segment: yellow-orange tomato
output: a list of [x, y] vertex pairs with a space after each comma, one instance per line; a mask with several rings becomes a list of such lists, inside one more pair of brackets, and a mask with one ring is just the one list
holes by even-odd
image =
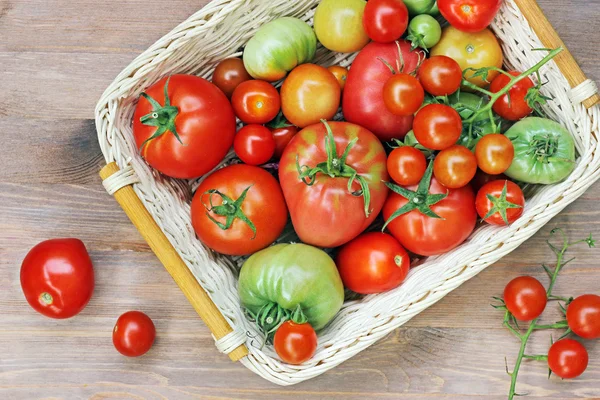
[[[493, 66], [501, 68], [503, 60], [502, 50], [495, 35], [488, 29], [475, 33], [469, 33], [463, 32], [451, 26], [447, 26], [443, 31], [441, 39], [438, 44], [431, 49], [431, 55], [434, 56], [442, 55], [447, 56], [457, 61], [463, 71], [468, 68], [472, 68], [476, 69]], [[473, 71], [466, 73], [466, 77], [469, 82], [481, 87], [487, 86], [499, 73], [495, 71], [489, 71], [487, 82], [480, 77], [472, 77]]]
[[314, 27], [317, 38], [327, 49], [337, 52], [346, 53], [350, 53], [355, 52], [363, 48], [370, 40], [363, 26], [363, 16], [365, 7], [367, 3], [363, 0], [322, 0], [315, 11], [314, 20]]
[[348, 69], [340, 66], [331, 66], [327, 69], [334, 75], [338, 82], [342, 91], [344, 90], [345, 85], [347, 78], [348, 73]]
[[295, 68], [285, 80], [281, 88], [281, 97], [283, 113], [287, 120], [297, 127], [302, 128], [317, 123], [322, 119], [331, 120], [339, 109], [341, 94], [340, 86], [334, 75], [324, 67], [313, 64], [304, 64]]

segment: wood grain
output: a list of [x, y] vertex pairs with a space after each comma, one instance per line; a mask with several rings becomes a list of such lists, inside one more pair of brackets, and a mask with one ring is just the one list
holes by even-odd
[[[207, 2], [174, 0], [167, 3], [156, 0], [103, 1], [80, 0], [0, 0], [0, 133], [3, 146], [0, 161], [0, 399], [100, 399], [107, 398], [130, 399], [414, 399], [422, 400], [505, 399], [509, 383], [503, 367], [505, 354], [510, 364], [517, 352], [517, 342], [500, 325], [500, 317], [489, 305], [491, 295], [499, 295], [509, 279], [526, 273], [544, 279], [539, 263], [553, 261], [544, 241], [551, 227], [562, 226], [573, 238], [586, 236], [591, 231], [600, 237], [600, 185], [596, 185], [524, 245], [372, 347], [320, 377], [288, 389], [274, 386], [218, 353], [206, 327], [116, 203], [104, 190], [96, 173], [103, 164], [92, 119], [96, 100], [115, 75], [146, 47]], [[28, 249], [43, 239], [76, 235], [86, 243], [95, 265], [97, 285], [91, 302], [77, 318], [61, 322], [43, 318], [28, 307], [19, 288], [19, 265]], [[539, 3], [590, 79], [600, 80], [600, 56], [590, 31], [600, 18], [600, 0], [540, 0]], [[528, 362], [523, 366], [518, 388], [538, 399], [600, 399], [600, 344], [588, 342], [591, 364], [585, 375], [574, 381], [547, 380], [545, 366]], [[148, 313], [157, 324], [158, 343], [143, 358], [125, 359], [113, 349], [110, 337], [117, 316], [134, 308]], [[564, 272], [555, 290], [558, 294], [573, 295], [599, 291], [598, 250], [581, 247], [572, 253], [578, 257]], [[536, 333], [530, 351], [543, 353], [549, 344], [549, 333]], [[546, 321], [559, 317], [553, 304]]]

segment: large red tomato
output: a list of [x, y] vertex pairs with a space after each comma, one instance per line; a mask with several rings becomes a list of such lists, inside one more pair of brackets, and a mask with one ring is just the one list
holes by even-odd
[[198, 177], [212, 170], [224, 157], [232, 145], [236, 129], [236, 119], [231, 105], [225, 94], [216, 86], [204, 79], [189, 75], [174, 75], [168, 78], [164, 78], [146, 90], [140, 99], [133, 118], [133, 134], [141, 154], [151, 166], [168, 176], [185, 179]]
[[266, 247], [275, 241], [282, 232], [287, 222], [287, 210], [282, 192], [276, 179], [262, 168], [241, 164], [237, 164], [220, 169], [206, 178], [198, 188], [192, 202], [191, 208], [192, 224], [199, 239], [210, 248], [221, 253], [231, 255], [248, 255]]
[[91, 260], [84, 244], [78, 239], [52, 239], [40, 243], [31, 249], [25, 258], [21, 266], [20, 277], [22, 289], [29, 304], [38, 312], [48, 317], [60, 319], [69, 318], [79, 313], [88, 303], [92, 295], [94, 287], [94, 274]]
[[373, 42], [364, 47], [355, 59], [349, 72], [343, 94], [343, 112], [346, 120], [364, 127], [372, 132], [382, 141], [388, 141], [394, 138], [402, 138], [411, 130], [413, 117], [397, 116], [388, 110], [384, 102], [383, 89], [385, 84], [393, 74], [389, 66], [396, 70], [402, 69], [407, 73], [413, 72], [417, 67], [420, 58], [425, 58], [421, 51], [410, 51], [411, 45], [407, 42], [403, 40], [385, 44]]
[[279, 177], [295, 230], [303, 242], [322, 247], [337, 247], [353, 239], [368, 227], [379, 213], [387, 196], [388, 190], [383, 182], [388, 180], [385, 151], [378, 139], [369, 131], [357, 125], [345, 122], [324, 122], [307, 127], [297, 134], [286, 148], [280, 162]]
[[[432, 175], [432, 164], [431, 162], [419, 186], [412, 186], [405, 188], [391, 184], [387, 184], [392, 190], [383, 208], [383, 215], [389, 230], [392, 234], [405, 248], [414, 253], [426, 256], [442, 254], [453, 249], [465, 241], [475, 228], [477, 217], [475, 206], [475, 196], [471, 187], [467, 185], [459, 189], [449, 189], [441, 185]], [[408, 211], [397, 216], [399, 210]]]

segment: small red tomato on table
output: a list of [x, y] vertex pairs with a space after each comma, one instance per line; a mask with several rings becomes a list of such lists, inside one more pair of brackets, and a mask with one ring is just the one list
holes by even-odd
[[148, 352], [152, 346], [156, 336], [156, 332], [154, 323], [145, 313], [138, 311], [130, 311], [121, 315], [118, 319], [113, 330], [113, 343], [116, 349], [122, 354], [128, 357], [138, 357]]
[[551, 347], [548, 353], [548, 366], [552, 372], [561, 378], [566, 379], [572, 379], [581, 375], [587, 368], [589, 360], [589, 356], [587, 351], [583, 345], [574, 339], [563, 339], [554, 343]]
[[600, 296], [591, 294], [586, 294], [576, 298], [568, 305], [566, 317], [569, 328], [577, 335], [585, 339], [595, 339], [600, 338]]
[[536, 279], [530, 276], [522, 276], [516, 278], [509, 282], [505, 288], [503, 297], [507, 308], [518, 321], [530, 321], [539, 317], [545, 309], [547, 302], [546, 288]]

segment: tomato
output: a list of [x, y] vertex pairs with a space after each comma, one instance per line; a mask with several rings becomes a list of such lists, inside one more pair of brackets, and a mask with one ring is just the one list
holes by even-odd
[[511, 141], [505, 136], [501, 134], [490, 134], [481, 138], [475, 148], [475, 155], [477, 160], [477, 164], [482, 171], [492, 175], [497, 175], [506, 171], [510, 166], [514, 157], [514, 147]]
[[392, 114], [400, 116], [411, 116], [418, 111], [423, 103], [425, 95], [423, 88], [417, 79], [411, 75], [403, 73], [399, 73], [394, 75], [388, 79], [383, 88], [383, 94], [384, 102], [387, 108]]
[[345, 287], [357, 293], [364, 294], [380, 293], [391, 290], [399, 286], [405, 278], [410, 268], [410, 259], [407, 252], [393, 236], [379, 232], [371, 232], [362, 235], [343, 246], [335, 260]]
[[140, 150], [142, 157], [154, 168], [166, 175], [176, 178], [187, 179], [199, 177], [216, 167], [232, 146], [236, 128], [235, 115], [228, 99], [219, 88], [204, 79], [189, 75], [174, 75], [168, 78], [164, 78], [146, 90], [138, 102], [133, 119], [133, 132], [137, 146]]
[[281, 112], [278, 117], [267, 126], [271, 129], [272, 136], [275, 142], [275, 147], [274, 158], [279, 161], [283, 152], [291, 140], [298, 132], [298, 128], [289, 123], [285, 118]]
[[343, 91], [346, 83], [348, 73], [348, 69], [344, 67], [338, 66], [330, 66], [328, 69], [334, 76], [338, 82], [342, 91]]
[[[503, 57], [501, 48], [495, 35], [488, 28], [478, 33], [468, 33], [462, 32], [452, 26], [448, 26], [442, 30], [442, 37], [438, 44], [431, 49], [431, 56], [445, 55], [455, 60], [463, 71], [469, 68], [477, 69], [481, 68], [494, 66], [500, 68], [502, 67]], [[498, 75], [498, 71], [489, 71], [487, 83], [480, 77], [473, 77], [474, 72], [470, 71], [465, 74], [466, 79], [470, 82], [478, 86], [482, 87], [486, 86]]]
[[577, 297], [568, 305], [566, 317], [569, 327], [575, 334], [585, 339], [595, 339], [600, 338], [600, 296], [589, 294], [588, 294]]
[[316, 351], [317, 345], [317, 334], [310, 324], [306, 323], [298, 324], [292, 321], [287, 321], [280, 325], [275, 334], [273, 343], [274, 348], [281, 360], [289, 364], [295, 365], [299, 365], [309, 360], [313, 356]]
[[279, 177], [295, 230], [301, 240], [306, 243], [327, 248], [340, 246], [356, 237], [370, 225], [379, 213], [387, 196], [388, 191], [384, 183], [388, 179], [385, 150], [377, 138], [369, 131], [359, 126], [345, 122], [328, 122], [310, 126], [304, 129], [295, 136], [285, 150], [280, 162]]
[[476, 208], [480, 217], [490, 224], [495, 225], [507, 225], [512, 223], [519, 218], [523, 213], [523, 208], [525, 203], [525, 199], [521, 188], [513, 182], [506, 180], [496, 180], [488, 183], [481, 187], [477, 194], [476, 201]]
[[462, 130], [462, 121], [460, 115], [452, 107], [441, 104], [429, 104], [418, 111], [413, 122], [413, 130], [416, 138], [419, 143], [429, 149], [436, 150], [443, 150], [455, 144], [460, 137]]
[[449, 188], [456, 189], [468, 185], [475, 175], [477, 170], [477, 164], [475, 156], [470, 150], [463, 146], [458, 145], [454, 145], [441, 151], [436, 157], [434, 163], [434, 175], [439, 183]]
[[583, 345], [577, 341], [572, 339], [563, 339], [554, 343], [550, 348], [548, 355], [548, 366], [552, 372], [561, 378], [566, 379], [571, 379], [580, 376], [587, 368], [589, 360], [589, 356], [587, 351]]
[[370, 0], [365, 7], [363, 18], [363, 25], [367, 34], [373, 41], [383, 43], [389, 43], [399, 39], [407, 29], [409, 17], [408, 10], [406, 6], [402, 0]]
[[515, 154], [513, 161], [505, 173], [508, 177], [525, 183], [540, 184], [551, 184], [559, 182], [568, 177], [575, 167], [575, 145], [574, 140], [568, 130], [558, 123], [552, 120], [538, 117], [528, 117], [514, 124], [504, 135], [513, 142]]
[[498, 180], [507, 180], [508, 178], [503, 174], [495, 175], [491, 175], [484, 172], [478, 169], [475, 176], [471, 182], [471, 185], [476, 193], [485, 185], [490, 182]]
[[440, 40], [442, 32], [440, 24], [436, 19], [429, 15], [424, 14], [422, 15], [418, 15], [412, 19], [408, 27], [408, 33], [407, 40], [411, 42], [413, 48], [420, 47], [424, 49], [429, 49], [437, 44]]
[[[533, 82], [530, 78], [525, 78], [518, 82], [510, 89], [508, 93], [500, 97], [493, 105], [493, 111], [503, 118], [512, 121], [517, 121], [531, 114], [534, 111], [529, 106], [526, 97], [529, 90], [535, 86]], [[509, 84], [510, 78], [504, 74], [499, 74], [492, 82], [489, 89], [493, 93], [497, 93]], [[519, 76], [520, 72], [510, 71], [510, 75], [515, 76]]]
[[403, 138], [411, 129], [413, 116], [405, 117], [397, 116], [388, 111], [383, 100], [383, 88], [388, 79], [393, 75], [386, 63], [396, 68], [404, 62], [404, 72], [409, 73], [415, 70], [423, 53], [419, 51], [411, 51], [408, 43], [404, 41], [399, 41], [394, 43], [384, 44], [374, 42], [369, 44], [359, 52], [350, 69], [343, 95], [343, 111], [344, 117], [347, 121], [364, 127], [372, 132], [382, 141], [388, 141], [394, 138]]
[[322, 0], [316, 8], [314, 16], [314, 29], [319, 42], [326, 48], [332, 51], [343, 53], [352, 53], [361, 49], [369, 42], [369, 38], [363, 27], [362, 21], [365, 8], [367, 3], [363, 0]]
[[231, 58], [221, 61], [217, 66], [213, 74], [212, 82], [227, 95], [230, 99], [233, 93], [233, 92], [238, 85], [245, 81], [252, 79], [244, 67], [243, 60], [238, 58]]
[[321, 120], [331, 120], [337, 112], [340, 104], [341, 88], [335, 76], [324, 67], [313, 64], [304, 64], [294, 69], [285, 80], [281, 89], [283, 115], [293, 124], [301, 128], [317, 123]]
[[536, 279], [530, 276], [521, 276], [510, 281], [504, 289], [504, 301], [507, 308], [514, 316], [518, 321], [530, 321], [539, 317], [545, 309], [547, 302], [546, 288]]
[[50, 239], [42, 242], [33, 247], [24, 258], [20, 272], [20, 280], [22, 289], [27, 301], [33, 309], [45, 316], [58, 319], [70, 318], [82, 311], [89, 301], [92, 295], [94, 287], [94, 273], [92, 263], [84, 244], [78, 239]]
[[[387, 199], [383, 209], [383, 215], [390, 232], [405, 248], [414, 253], [425, 256], [437, 255], [450, 251], [465, 241], [474, 229], [477, 219], [475, 208], [475, 196], [469, 185], [459, 189], [449, 189], [441, 185], [432, 175], [432, 162], [430, 164], [418, 187], [412, 186], [406, 188], [388, 184], [392, 192]], [[408, 207], [410, 211], [402, 213]]]
[[479, 32], [489, 26], [501, 7], [502, 0], [438, 0], [438, 6], [442, 15], [451, 25], [460, 30], [466, 32]]
[[424, 61], [419, 69], [418, 78], [424, 89], [426, 91], [434, 96], [444, 96], [449, 95], [455, 92], [459, 89], [462, 82], [462, 71], [457, 62], [450, 58], [445, 56], [434, 56]]
[[234, 140], [234, 149], [239, 158], [246, 164], [251, 165], [260, 165], [265, 163], [273, 157], [276, 147], [276, 142], [270, 130], [262, 125], [252, 124], [243, 127], [237, 134]]
[[414, 147], [408, 146], [403, 146], [393, 150], [390, 154], [387, 161], [387, 166], [388, 172], [393, 181], [400, 185], [404, 186], [415, 185], [421, 180], [426, 170], [427, 166], [425, 155], [419, 150]]
[[149, 351], [153, 344], [155, 339], [156, 333], [155, 327], [153, 322], [145, 313], [138, 311], [130, 311], [121, 315], [118, 319], [113, 330], [113, 343], [116, 349], [122, 354], [128, 357], [137, 357], [142, 355]]
[[208, 176], [201, 184], [194, 195], [191, 206], [192, 225], [199, 239], [208, 247], [220, 253], [231, 255], [248, 255], [268, 246], [276, 240], [282, 232], [287, 222], [287, 210], [282, 192], [276, 179], [264, 169], [253, 166], [239, 164], [229, 166], [219, 170]]
[[240, 271], [238, 285], [239, 298], [246, 311], [255, 318], [261, 330], [266, 333], [279, 325], [282, 321], [290, 318], [294, 312], [300, 313], [315, 330], [320, 330], [338, 313], [344, 301], [344, 287], [335, 264], [329, 255], [322, 250], [305, 244], [277, 244], [255, 253], [246, 260]]
[[241, 83], [234, 91], [232, 97], [232, 103], [236, 116], [242, 121], [247, 124], [263, 124], [268, 122], [275, 118], [279, 112], [281, 107], [281, 101], [280, 96], [276, 88], [268, 82], [257, 80], [249, 80]]
[[312, 27], [300, 19], [291, 17], [282, 17], [261, 26], [247, 44], [244, 50], [243, 59], [246, 70], [253, 78], [272, 82], [277, 81], [285, 77], [287, 73], [298, 65], [309, 62], [313, 59], [316, 51], [317, 39]]
[[434, 7], [435, 0], [403, 0], [408, 9], [411, 16], [413, 16], [427, 13], [430, 10]]

